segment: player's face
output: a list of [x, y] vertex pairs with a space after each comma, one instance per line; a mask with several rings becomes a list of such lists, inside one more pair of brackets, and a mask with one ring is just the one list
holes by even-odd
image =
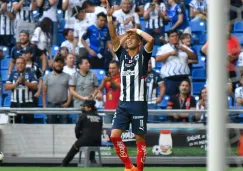
[[16, 62], [16, 70], [19, 72], [23, 72], [25, 69], [25, 60], [21, 58], [19, 59], [17, 59]]
[[32, 55], [31, 53], [23, 53], [22, 56], [23, 56], [25, 60], [27, 60], [31, 59]]
[[184, 94], [188, 94], [190, 91], [190, 86], [188, 82], [187, 81], [183, 81], [180, 85], [179, 90], [180, 88], [180, 93]]
[[148, 72], [151, 72], [152, 70], [152, 68], [151, 59], [148, 63]]
[[172, 33], [171, 35], [170, 33], [169, 39], [169, 43], [173, 45], [180, 43], [179, 42], [179, 37], [177, 33]]
[[20, 33], [19, 38], [20, 43], [22, 44], [26, 44], [29, 40], [29, 39], [28, 35], [24, 33]]
[[73, 67], [74, 65], [75, 59], [74, 55], [70, 54], [67, 56], [66, 63], [69, 67]]
[[140, 39], [139, 41], [136, 35], [131, 35], [129, 36], [128, 37], [126, 41], [127, 47], [129, 49], [135, 49], [140, 46]]
[[89, 71], [90, 67], [90, 64], [88, 60], [84, 59], [82, 63], [83, 64], [79, 64], [79, 68], [86, 72]]
[[121, 7], [123, 11], [123, 12], [128, 13], [130, 11], [131, 7], [131, 2], [128, 0], [123, 0], [122, 5], [121, 3]]
[[97, 18], [97, 26], [100, 28], [104, 27], [106, 23], [106, 18], [102, 17], [98, 17], [100, 18]]
[[204, 88], [201, 93], [202, 98], [204, 101], [207, 100], [207, 90], [208, 89]]
[[109, 64], [109, 74], [112, 76], [114, 76], [118, 74], [119, 73], [119, 69], [117, 65], [113, 63]]

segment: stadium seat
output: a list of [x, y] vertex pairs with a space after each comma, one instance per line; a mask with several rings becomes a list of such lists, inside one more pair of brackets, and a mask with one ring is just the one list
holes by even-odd
[[206, 72], [205, 68], [200, 68], [202, 69], [197, 69], [193, 70], [192, 75], [192, 79], [195, 80], [201, 80], [205, 81], [206, 79]]
[[63, 33], [58, 33], [58, 44], [60, 44], [61, 45], [63, 41], [64, 43], [65, 39], [63, 35]]
[[58, 51], [59, 51], [60, 47], [56, 45], [53, 45], [51, 48], [51, 53], [53, 57], [55, 56]]
[[201, 56], [200, 50], [201, 52], [202, 45], [196, 45], [192, 47], [195, 49], [197, 56]]
[[205, 32], [206, 30], [206, 23], [202, 21], [191, 21], [190, 23], [191, 31], [194, 32]]
[[4, 101], [3, 106], [6, 107], [10, 107], [11, 101], [11, 97], [10, 96], [6, 96], [4, 99]]
[[1, 75], [2, 81], [6, 82], [8, 79], [8, 70], [1, 70]]
[[242, 46], [243, 44], [243, 34], [241, 33], [233, 33], [232, 35], [238, 38], [239, 41]]
[[4, 88], [6, 84], [2, 84], [2, 94], [5, 95], [9, 95], [10, 96], [11, 95], [11, 91], [9, 90], [5, 90]]
[[168, 23], [168, 24], [164, 26], [164, 31], [166, 32], [170, 31], [172, 26], [171, 27], [171, 23]]
[[47, 118], [46, 114], [34, 114], [34, 119], [35, 121], [33, 122], [38, 123], [46, 124], [46, 120]]
[[194, 82], [192, 83], [193, 89], [193, 95], [199, 95], [200, 94], [200, 90], [204, 87], [205, 87], [205, 83], [203, 82]]
[[0, 46], [0, 49], [4, 50], [3, 51], [4, 57], [8, 57], [9, 55], [9, 48], [5, 46]]
[[63, 19], [61, 20], [60, 21], [59, 27], [58, 31], [62, 33], [65, 27], [65, 23], [66, 23], [64, 19]]
[[162, 66], [162, 62], [156, 62], [155, 68], [160, 69], [161, 69]]
[[190, 5], [188, 4], [192, 1], [190, 0], [184, 0], [184, 4], [186, 5]]
[[104, 70], [100, 69], [90, 69], [90, 71], [96, 74], [98, 81], [101, 81], [104, 77], [106, 73]]
[[203, 56], [198, 56], [198, 63], [196, 64], [191, 65], [194, 67], [192, 68], [205, 68], [205, 61], [207, 59]]
[[141, 30], [145, 31], [146, 27], [146, 21], [142, 18], [144, 17], [140, 18], [140, 22]]
[[12, 58], [5, 58], [1, 60], [1, 70], [7, 70], [9, 66], [11, 59]]
[[56, 13], [57, 15], [57, 20], [59, 21], [63, 19], [63, 11], [61, 9], [57, 9]]
[[0, 96], [0, 106], [1, 108], [3, 104], [2, 97], [3, 96]]
[[204, 45], [206, 43], [207, 39], [207, 34], [202, 34], [199, 39], [199, 43], [200, 45]]
[[161, 46], [155, 45], [153, 46], [152, 57], [155, 57], [159, 47]]
[[238, 21], [240, 22], [236, 22], [234, 25], [233, 30], [234, 33], [243, 33], [243, 21]]
[[170, 97], [171, 96], [165, 95], [164, 96], [162, 101], [160, 101], [162, 102], [157, 105], [159, 109], [166, 109], [168, 101], [169, 101]]

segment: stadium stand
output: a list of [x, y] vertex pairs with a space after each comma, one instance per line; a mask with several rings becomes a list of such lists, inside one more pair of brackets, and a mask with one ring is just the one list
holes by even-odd
[[199, 95], [200, 94], [200, 90], [204, 87], [205, 87], [205, 83], [203, 82], [194, 82], [192, 83], [193, 89], [193, 95]]
[[7, 70], [9, 66], [11, 59], [12, 58], [5, 58], [1, 60], [1, 70]]

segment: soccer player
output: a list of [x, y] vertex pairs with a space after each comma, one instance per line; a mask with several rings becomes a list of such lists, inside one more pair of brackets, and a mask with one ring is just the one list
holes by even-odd
[[[112, 16], [114, 8], [110, 8], [108, 1], [107, 2], [107, 18], [110, 35], [112, 40], [113, 48], [118, 58], [120, 63], [121, 81], [121, 87], [120, 100], [113, 119], [111, 137], [110, 137], [115, 149], [117, 154], [125, 165], [125, 171], [143, 171], [143, 169], [146, 157], [146, 149], [145, 136], [147, 129], [146, 125], [148, 113], [147, 108], [146, 78], [148, 66], [148, 62], [151, 58], [154, 40], [154, 38], [145, 32], [141, 30], [137, 29], [132, 29], [128, 30], [124, 36], [120, 39], [117, 35], [115, 31], [115, 27], [112, 22]], [[135, 135], [136, 139], [137, 151], [137, 168], [132, 164], [128, 155], [127, 149], [121, 138], [121, 134], [129, 128], [130, 122], [132, 125], [132, 131]], [[148, 43], [142, 48], [142, 38]], [[126, 42], [127, 50], [122, 48], [122, 44]]]

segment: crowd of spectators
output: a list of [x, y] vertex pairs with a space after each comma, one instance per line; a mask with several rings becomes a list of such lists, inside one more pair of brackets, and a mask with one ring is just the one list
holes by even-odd
[[[86, 99], [95, 99], [100, 108], [109, 109], [115, 109], [119, 101], [120, 87], [120, 76], [119, 69], [120, 65], [114, 52], [107, 25], [106, 8], [106, 0], [16, 0], [0, 1], [0, 46], [8, 47], [11, 60], [8, 67], [8, 79], [2, 83], [3, 89], [11, 91], [11, 102], [10, 107], [40, 107], [39, 102], [41, 98], [43, 108], [50, 107], [64, 108], [69, 107], [80, 108]], [[152, 35], [155, 39], [154, 45], [155, 49], [153, 57], [149, 63], [147, 81], [148, 109], [207, 109], [207, 98], [205, 86], [195, 95], [194, 90], [192, 72], [196, 68], [192, 67], [200, 61], [201, 56], [207, 57], [208, 41], [199, 50], [195, 48], [196, 40], [189, 23], [199, 21], [206, 25], [208, 5], [208, 0], [115, 0], [110, 2], [114, 10], [113, 21], [116, 26], [116, 32], [122, 38], [128, 29], [135, 28], [140, 28]], [[242, 80], [243, 68], [243, 53], [238, 39], [231, 34], [233, 28], [230, 25], [228, 39], [228, 64], [229, 84], [228, 93], [238, 107], [243, 105]], [[173, 114], [166, 119], [175, 122], [200, 121], [200, 115], [191, 115], [186, 113], [182, 115]], [[47, 123], [69, 123], [69, 115], [47, 115]], [[63, 12], [64, 27], [61, 33], [65, 40], [59, 41], [58, 29], [62, 25], [57, 16], [57, 8]], [[18, 115], [17, 122], [34, 123], [34, 115]], [[106, 73], [100, 81], [94, 72], [95, 68]], [[155, 122], [159, 121], [161, 115], [151, 115], [148, 121]], [[52, 49], [53, 44], [61, 47], [54, 55]], [[112, 116], [106, 116], [105, 121], [111, 122]], [[233, 4], [242, 4], [242, 2], [234, 0]], [[0, 54], [1, 59], [5, 58], [1, 49]], [[230, 16], [234, 18], [234, 13], [230, 11]], [[203, 71], [207, 66], [204, 60]], [[202, 82], [206, 85], [206, 78]], [[78, 120], [75, 115], [73, 121]], [[122, 45], [126, 48], [126, 42]]]

